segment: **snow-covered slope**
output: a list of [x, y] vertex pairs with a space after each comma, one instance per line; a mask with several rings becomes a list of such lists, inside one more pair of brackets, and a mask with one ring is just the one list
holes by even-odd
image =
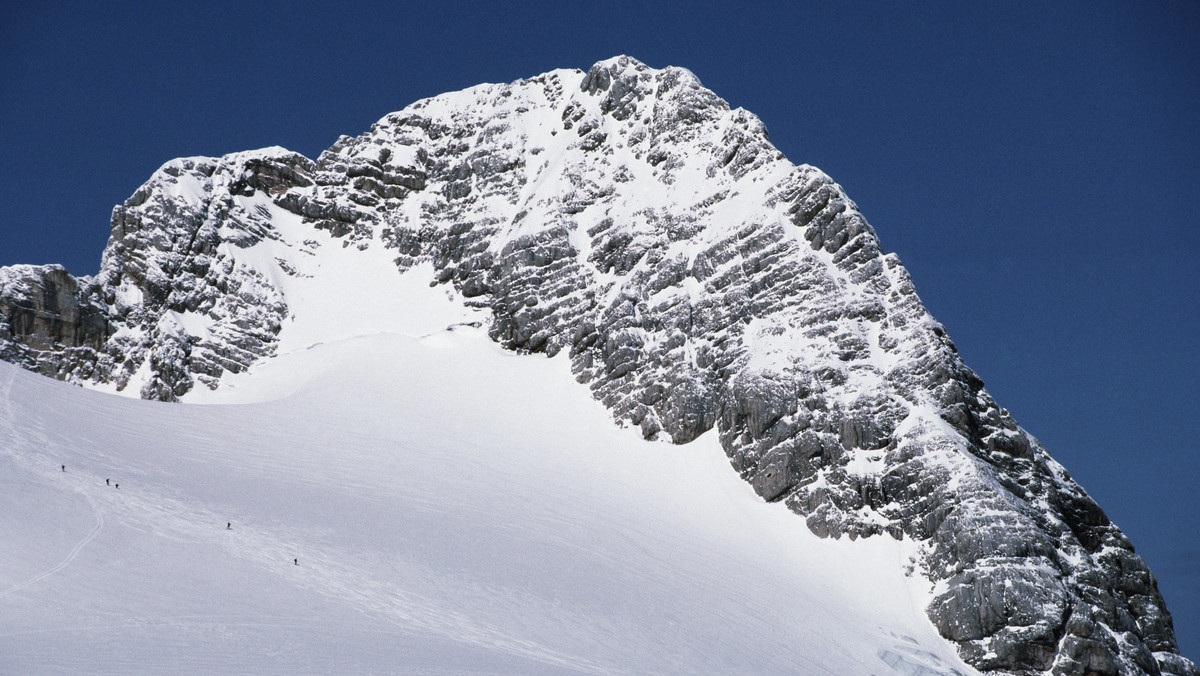
[[346, 338], [279, 356], [212, 397], [261, 403], [211, 406], [174, 406], [87, 392], [0, 364], [0, 559], [0, 671], [7, 673], [636, 673], [972, 674], [925, 617], [922, 582], [903, 574], [914, 545], [882, 537], [855, 543], [816, 538], [783, 505], [765, 503], [732, 472], [713, 433], [685, 446], [655, 443], [613, 426], [608, 413], [573, 382], [566, 359], [532, 360], [501, 350], [480, 329], [462, 325], [421, 336], [396, 332]]
[[[514, 352], [556, 355], [618, 422], [639, 427], [643, 438], [685, 444], [715, 434], [736, 472], [765, 500], [782, 502], [817, 536], [858, 540], [866, 552], [882, 537], [913, 544], [913, 573], [932, 587], [925, 614], [975, 668], [1003, 672], [1198, 674], [1177, 652], [1171, 621], [1149, 570], [1122, 533], [1061, 466], [994, 401], [923, 306], [898, 258], [884, 252], [872, 228], [837, 184], [814, 167], [792, 164], [775, 149], [754, 114], [730, 107], [683, 68], [654, 69], [620, 56], [583, 71], [559, 70], [509, 84], [484, 85], [427, 99], [385, 117], [360, 137], [344, 137], [314, 161], [281, 148], [169, 161], [112, 214], [112, 234], [97, 277], [76, 280], [56, 266], [0, 268], [0, 357], [39, 372], [106, 390], [166, 401], [267, 401], [279, 396], [285, 377], [261, 386], [265, 374], [322, 346], [369, 335], [425, 335], [460, 323]], [[529, 407], [551, 425], [558, 414], [551, 400]], [[366, 411], [388, 395], [371, 391], [356, 396]], [[370, 368], [388, 367], [369, 351], [359, 358]], [[361, 367], [336, 361], [328, 373]]]

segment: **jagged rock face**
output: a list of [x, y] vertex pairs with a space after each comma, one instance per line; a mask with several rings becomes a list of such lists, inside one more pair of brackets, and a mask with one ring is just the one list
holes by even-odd
[[393, 249], [399, 271], [430, 262], [443, 282], [492, 314], [491, 336], [511, 350], [569, 355], [575, 374], [621, 420], [639, 426], [646, 437], [684, 443], [715, 427], [735, 469], [767, 500], [782, 500], [822, 537], [913, 537], [924, 552], [913, 568], [935, 584], [929, 618], [980, 669], [1007, 673], [1198, 674], [1176, 651], [1170, 619], [1150, 573], [1125, 537], [1059, 465], [995, 403], [924, 308], [897, 257], [882, 252], [874, 232], [838, 185], [813, 167], [793, 165], [774, 149], [757, 117], [729, 106], [682, 69], [655, 70], [623, 56], [582, 71], [561, 70], [507, 85], [485, 85], [415, 103], [382, 119], [361, 137], [341, 139], [315, 162], [279, 148], [170, 162], [116, 211], [100, 274], [73, 289], [69, 275], [8, 267], [0, 278], [0, 356], [61, 378], [137, 387], [142, 397], [171, 400], [271, 354], [289, 311], [281, 279], [299, 274], [296, 261], [321, 254], [315, 241], [283, 242], [278, 227], [289, 218], [326, 232], [344, 247]]
[[213, 387], [224, 372], [239, 372], [257, 359], [270, 355], [286, 309], [286, 302], [262, 269], [238, 259], [238, 252], [276, 235], [261, 211], [251, 212], [233, 196], [257, 190], [277, 192], [284, 181], [305, 184], [303, 170], [313, 165], [306, 158], [281, 150], [267, 159], [260, 152], [215, 159], [199, 158], [176, 160], [163, 167], [123, 205], [114, 208], [111, 235], [94, 288], [111, 310], [114, 324], [120, 327], [110, 342], [108, 374], [121, 390], [140, 368], [149, 372], [139, 387], [142, 398], [172, 400], [192, 389], [195, 380]]
[[81, 301], [78, 281], [58, 265], [36, 266], [20, 265], [0, 269], [0, 358], [53, 377], [64, 377], [82, 370], [82, 364], [103, 345], [108, 335], [107, 316], [103, 308]]
[[189, 391], [197, 381], [214, 387], [223, 373], [238, 372], [271, 352], [287, 305], [264, 271], [238, 258], [237, 253], [275, 234], [261, 212], [249, 213], [232, 198], [249, 190], [277, 191], [281, 182], [305, 183], [302, 172], [313, 164], [301, 156], [278, 149], [219, 158], [187, 158], [169, 162], [112, 214], [110, 238], [97, 276], [76, 281], [59, 267], [16, 266], [0, 270], [0, 307], [8, 322], [8, 336], [0, 332], [0, 356], [67, 380], [107, 383], [120, 392], [133, 381], [142, 398], [171, 401]]

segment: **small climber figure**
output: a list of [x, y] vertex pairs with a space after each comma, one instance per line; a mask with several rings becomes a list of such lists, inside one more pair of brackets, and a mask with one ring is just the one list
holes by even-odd
[[117, 484], [114, 484], [114, 488], [120, 489], [119, 488], [119, 483], [115, 483]]
[[63, 473], [64, 471], [65, 473], [65, 465], [64, 463], [61, 467]]
[[106, 478], [106, 486], [111, 485], [111, 482], [110, 478]]
[[294, 565], [297, 565], [298, 567], [298, 558], [294, 558]]
[[231, 530], [231, 522], [227, 522], [227, 530]]

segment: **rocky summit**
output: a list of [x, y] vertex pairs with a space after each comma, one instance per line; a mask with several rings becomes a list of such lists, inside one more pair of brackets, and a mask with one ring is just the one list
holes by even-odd
[[995, 402], [924, 307], [898, 258], [883, 251], [874, 231], [838, 184], [812, 166], [793, 164], [771, 145], [765, 127], [751, 112], [732, 108], [684, 68], [654, 69], [624, 55], [580, 70], [559, 70], [509, 84], [490, 84], [426, 99], [384, 117], [362, 136], [341, 138], [315, 160], [281, 148], [172, 160], [112, 213], [111, 235], [97, 276], [75, 279], [59, 266], [0, 267], [0, 358], [57, 379], [172, 402], [272, 357], [294, 314], [288, 282], [321, 274], [316, 262], [333, 246], [345, 253], [386, 251], [396, 275], [427, 268], [465, 304], [488, 311], [490, 337], [512, 351], [568, 356], [576, 378], [624, 424], [638, 426], [645, 438], [684, 444], [714, 428], [734, 468], [767, 501], [782, 501], [823, 538], [909, 538], [919, 544], [910, 572], [933, 587], [926, 615], [966, 661], [981, 671], [1000, 674], [1200, 674], [1177, 650], [1172, 624], [1151, 572], [1119, 529], [1058, 463]]

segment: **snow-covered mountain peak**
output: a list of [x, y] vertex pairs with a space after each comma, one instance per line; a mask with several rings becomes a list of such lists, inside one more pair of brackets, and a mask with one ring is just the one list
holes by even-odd
[[904, 269], [838, 185], [814, 167], [793, 164], [772, 146], [759, 119], [729, 105], [683, 68], [654, 69], [623, 55], [582, 70], [559, 70], [507, 84], [488, 84], [429, 98], [384, 117], [363, 135], [342, 137], [315, 160], [278, 148], [168, 162], [112, 215], [112, 235], [97, 277], [77, 281], [49, 268], [0, 269], [0, 357], [59, 378], [151, 399], [219, 401], [272, 359], [368, 335], [423, 336], [456, 324], [477, 324], [509, 351], [558, 356], [620, 423], [638, 427], [644, 437], [684, 444], [714, 429], [734, 468], [765, 500], [782, 501], [823, 538], [891, 537], [920, 543], [919, 572], [935, 586], [926, 613], [969, 663], [984, 670], [1196, 674], [1176, 652], [1169, 618], [1148, 570], [1119, 529], [989, 394], [921, 303]]

